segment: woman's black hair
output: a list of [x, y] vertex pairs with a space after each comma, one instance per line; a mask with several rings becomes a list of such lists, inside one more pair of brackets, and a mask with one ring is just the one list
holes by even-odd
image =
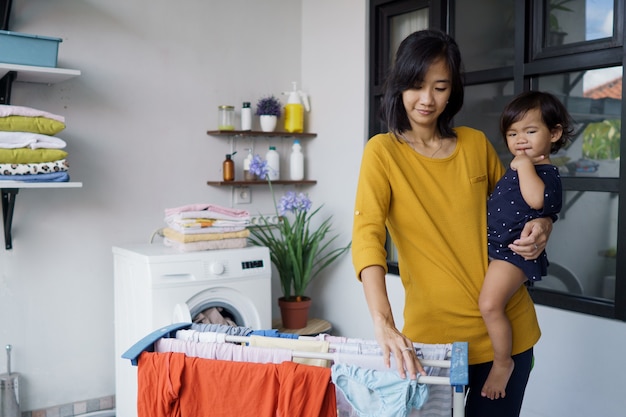
[[571, 140], [574, 131], [572, 118], [566, 108], [560, 100], [550, 93], [537, 91], [528, 91], [518, 95], [510, 102], [505, 106], [500, 119], [500, 132], [506, 144], [506, 133], [512, 124], [522, 119], [529, 110], [535, 109], [539, 109], [543, 121], [550, 131], [556, 128], [560, 125], [562, 129], [562, 134], [559, 140], [551, 144], [551, 149], [550, 153], [555, 153]]
[[451, 93], [446, 107], [437, 120], [437, 126], [440, 134], [444, 137], [455, 137], [456, 135], [452, 127], [452, 119], [461, 108], [463, 104], [464, 94], [461, 57], [457, 43], [452, 37], [440, 31], [434, 30], [421, 30], [413, 33], [404, 39], [401, 43], [396, 54], [395, 62], [385, 82], [384, 94], [381, 105], [381, 116], [389, 131], [399, 136], [404, 132], [411, 129], [410, 123], [402, 99], [402, 93], [422, 83], [426, 73], [431, 65], [439, 59], [443, 59], [448, 66], [451, 78]]

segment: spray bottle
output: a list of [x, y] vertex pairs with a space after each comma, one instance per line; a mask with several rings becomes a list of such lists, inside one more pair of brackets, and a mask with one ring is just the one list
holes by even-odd
[[304, 92], [297, 90], [297, 83], [292, 81], [293, 90], [289, 92], [283, 92], [283, 95], [288, 95], [288, 100], [285, 109], [285, 131], [291, 133], [299, 133], [303, 132], [304, 122], [304, 110], [310, 111], [309, 98]]

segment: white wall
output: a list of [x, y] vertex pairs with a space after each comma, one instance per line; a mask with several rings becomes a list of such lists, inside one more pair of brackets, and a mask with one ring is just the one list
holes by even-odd
[[[0, 251], [0, 345], [13, 344], [13, 370], [22, 373], [22, 410], [31, 410], [114, 394], [113, 275], [111, 246], [148, 240], [154, 230], [163, 226], [163, 209], [189, 203], [206, 202], [230, 205], [231, 189], [206, 186], [206, 181], [221, 179], [221, 163], [229, 149], [226, 140], [209, 137], [205, 131], [217, 128], [217, 105], [228, 103], [240, 107], [244, 99], [255, 103], [260, 96], [289, 89], [292, 80], [300, 81], [302, 45], [302, 2], [287, 0], [246, 1], [242, 0], [219, 1], [109, 0], [75, 1], [15, 0], [10, 29], [14, 31], [60, 37], [59, 66], [82, 70], [82, 76], [53, 86], [16, 84], [11, 103], [39, 108], [66, 116], [67, 129], [57, 136], [67, 140], [71, 178], [84, 184], [82, 189], [50, 190], [21, 190], [16, 199], [13, 251]], [[315, 140], [323, 143], [332, 139], [321, 135]], [[242, 149], [235, 158], [241, 168]]]
[[[97, 0], [15, 0], [11, 30], [61, 37], [59, 66], [83, 71], [80, 77], [58, 85], [18, 85], [14, 90], [12, 102], [61, 114], [67, 117], [67, 129], [58, 135], [68, 142], [71, 179], [85, 183], [83, 189], [55, 190], [23, 190], [18, 194], [14, 222], [14, 250], [0, 252], [0, 345], [13, 344], [13, 369], [22, 374], [22, 410], [30, 410], [114, 394], [112, 263], [111, 246], [148, 240], [154, 230], [162, 226], [163, 209], [193, 202], [231, 203], [231, 190], [206, 186], [206, 181], [220, 178], [221, 161], [228, 150], [227, 142], [207, 136], [205, 132], [216, 127], [216, 109], [219, 104], [253, 101], [268, 93], [280, 94], [295, 80], [311, 95], [312, 112], [307, 116], [308, 129], [319, 135], [306, 143], [307, 175], [319, 182], [307, 190], [315, 204], [325, 204], [324, 214], [332, 214], [343, 240], [350, 240], [354, 194], [362, 149], [366, 136], [367, 50], [367, 3], [359, 0], [301, 0], [231, 1]], [[524, 410], [525, 417], [582, 416], [592, 408], [596, 415], [615, 416], [626, 407], [624, 396], [608, 395], [619, 388], [620, 355], [626, 324], [538, 307], [544, 335], [537, 349], [538, 362], [531, 380]], [[311, 293], [316, 301], [312, 314], [331, 320], [336, 334], [372, 338], [371, 320], [348, 255], [311, 286]], [[389, 287], [398, 317], [402, 313], [402, 290], [396, 277], [390, 277]], [[250, 211], [267, 210], [267, 193], [255, 187]], [[594, 364], [584, 361], [600, 348], [601, 361]], [[241, 149], [235, 159], [239, 172], [242, 155]], [[592, 383], [584, 379], [590, 375], [599, 379]]]

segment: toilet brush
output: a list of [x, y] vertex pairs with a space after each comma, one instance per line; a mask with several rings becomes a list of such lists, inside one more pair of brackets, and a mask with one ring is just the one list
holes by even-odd
[[20, 417], [19, 396], [19, 374], [11, 372], [11, 353], [12, 345], [6, 345], [7, 359], [7, 374], [0, 374], [0, 417]]

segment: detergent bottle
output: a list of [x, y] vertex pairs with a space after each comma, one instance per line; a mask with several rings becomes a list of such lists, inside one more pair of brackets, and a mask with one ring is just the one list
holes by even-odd
[[280, 180], [280, 157], [277, 151], [275, 146], [270, 146], [266, 154], [267, 167], [268, 169], [267, 176], [269, 180]]
[[297, 90], [297, 83], [292, 81], [293, 90], [289, 92], [283, 92], [284, 95], [288, 95], [288, 100], [285, 109], [285, 131], [291, 133], [302, 133], [304, 129], [304, 110], [310, 111], [308, 96], [304, 92]]
[[302, 152], [301, 147], [299, 140], [294, 140], [292, 147], [292, 152], [290, 156], [290, 179], [297, 181], [303, 180], [304, 176], [304, 156]]

